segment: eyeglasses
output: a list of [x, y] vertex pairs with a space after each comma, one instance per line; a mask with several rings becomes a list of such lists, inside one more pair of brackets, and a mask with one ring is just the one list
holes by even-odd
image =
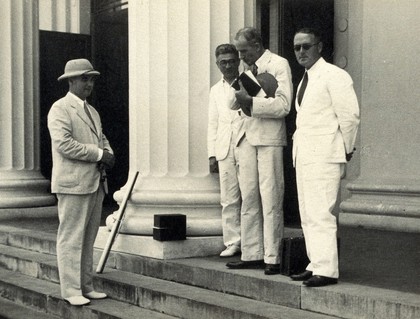
[[310, 49], [312, 47], [318, 44], [319, 44], [319, 42], [317, 43], [311, 44], [307, 43], [299, 45], [294, 45], [294, 51], [298, 52], [299, 50], [300, 52], [301, 48], [306, 51]]
[[222, 60], [218, 62], [219, 65], [223, 67], [225, 67], [228, 65], [226, 64], [235, 65], [233, 64], [237, 63], [238, 60], [234, 59], [230, 59], [228, 60]]

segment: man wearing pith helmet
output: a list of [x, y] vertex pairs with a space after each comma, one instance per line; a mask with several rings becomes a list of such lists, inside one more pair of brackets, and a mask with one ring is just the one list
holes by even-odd
[[57, 236], [57, 255], [61, 292], [62, 297], [72, 305], [81, 306], [89, 303], [91, 299], [102, 299], [108, 297], [105, 293], [95, 291], [92, 283], [93, 263], [93, 246], [99, 227], [102, 209], [102, 204], [107, 188], [105, 170], [112, 168], [115, 160], [110, 144], [103, 132], [99, 114], [86, 100], [93, 90], [95, 80], [100, 74], [87, 59], [75, 59], [67, 62], [63, 74], [59, 77], [58, 81], [68, 80], [69, 90], [67, 94], [52, 105], [48, 115], [48, 126], [51, 138], [53, 163], [51, 184], [52, 192], [56, 194], [58, 201], [59, 226]]

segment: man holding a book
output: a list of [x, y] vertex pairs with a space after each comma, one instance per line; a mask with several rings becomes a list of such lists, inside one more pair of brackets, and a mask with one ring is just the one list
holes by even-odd
[[235, 95], [237, 102], [234, 107], [240, 108], [241, 116], [245, 118], [244, 123], [236, 141], [239, 166], [239, 182], [242, 195], [241, 218], [241, 246], [242, 254], [241, 261], [227, 263], [227, 267], [234, 269], [265, 268], [265, 274], [270, 275], [280, 273], [280, 245], [283, 234], [283, 203], [284, 187], [283, 164], [283, 148], [286, 144], [286, 133], [285, 118], [290, 111], [292, 96], [292, 83], [291, 71], [287, 60], [271, 52], [263, 47], [260, 33], [254, 28], [247, 27], [239, 30], [234, 39], [234, 43], [248, 72], [248, 77], [265, 77], [268, 83], [270, 77], [276, 80], [276, 86], [272, 93], [266, 92], [272, 89], [274, 85], [269, 85], [270, 89], [264, 88], [256, 93], [248, 91], [246, 81], [240, 78]]

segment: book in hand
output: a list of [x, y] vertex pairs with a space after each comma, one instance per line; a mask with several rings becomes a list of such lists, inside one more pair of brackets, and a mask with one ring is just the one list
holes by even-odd
[[[258, 96], [259, 97], [265, 97], [266, 95], [265, 91], [262, 88], [260, 84], [256, 78], [250, 70], [241, 73], [239, 76], [231, 85], [235, 90], [240, 90], [239, 80], [242, 84], [245, 89], [250, 96], [254, 97]], [[249, 107], [248, 106], [240, 105], [241, 108], [244, 114], [248, 116], [251, 116], [251, 111]]]
[[262, 96], [264, 97], [266, 95], [264, 91], [258, 81], [250, 70], [241, 73], [237, 79], [233, 82], [231, 86], [236, 90], [240, 90], [239, 79], [242, 83], [242, 84], [249, 95], [253, 97], [258, 96]]

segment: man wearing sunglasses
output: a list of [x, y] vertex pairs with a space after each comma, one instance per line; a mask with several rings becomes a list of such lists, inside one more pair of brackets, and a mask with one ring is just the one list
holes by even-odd
[[323, 286], [337, 283], [338, 275], [337, 222], [333, 212], [340, 184], [340, 179], [343, 174], [346, 162], [351, 159], [353, 151], [359, 123], [359, 107], [352, 80], [348, 73], [336, 66], [326, 62], [321, 56], [322, 44], [320, 34], [314, 29], [305, 28], [298, 31], [294, 37], [294, 50], [298, 63], [305, 68], [305, 74], [298, 88], [295, 103], [297, 113], [296, 124], [296, 130], [293, 137], [293, 162], [296, 169], [296, 174], [300, 215], [306, 246], [307, 254], [310, 262], [306, 269], [303, 273], [290, 276], [294, 280], [302, 280], [304, 285], [311, 287]]

